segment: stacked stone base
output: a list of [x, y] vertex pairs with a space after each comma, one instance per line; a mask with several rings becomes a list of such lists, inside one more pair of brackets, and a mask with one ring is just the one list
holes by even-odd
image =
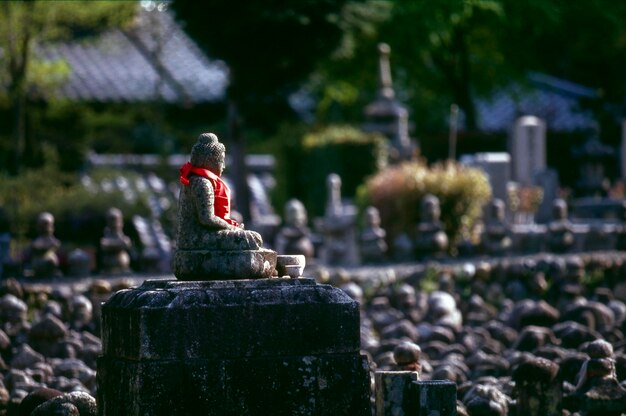
[[370, 415], [368, 366], [359, 352], [359, 305], [341, 291], [326, 285], [318, 285], [311, 279], [275, 279], [194, 282], [148, 281], [140, 288], [117, 292], [103, 307], [103, 355], [98, 362], [98, 406], [100, 415], [335, 415]]

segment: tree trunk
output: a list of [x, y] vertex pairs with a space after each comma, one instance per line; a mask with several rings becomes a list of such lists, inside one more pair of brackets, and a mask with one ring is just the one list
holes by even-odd
[[245, 139], [241, 131], [241, 121], [237, 105], [235, 101], [231, 99], [229, 103], [228, 114], [228, 118], [229, 134], [231, 142], [231, 148], [229, 152], [232, 156], [233, 168], [232, 170], [235, 187], [236, 209], [243, 216], [244, 223], [251, 220], [250, 205], [250, 198], [247, 180], [248, 171], [245, 161], [246, 152], [245, 149]]
[[[32, 3], [26, 2], [23, 16], [14, 16], [10, 4], [4, 3], [3, 11], [11, 18], [7, 19], [11, 25], [8, 31], [8, 45], [9, 77], [8, 95], [13, 105], [13, 116], [11, 132], [14, 149], [13, 154], [13, 159], [10, 164], [9, 170], [10, 174], [18, 174], [21, 168], [26, 147], [25, 128], [26, 106], [27, 102], [26, 93], [26, 76], [28, 69], [29, 55], [32, 37], [31, 24], [34, 7]], [[20, 17], [19, 28], [13, 26], [14, 20]]]
[[454, 49], [458, 55], [459, 64], [458, 83], [457, 82], [458, 89], [455, 93], [457, 97], [457, 103], [463, 111], [465, 115], [465, 125], [467, 131], [473, 131], [477, 129], [477, 115], [471, 91], [471, 67], [467, 42], [466, 41], [465, 31], [463, 27], [458, 27], [454, 32]]

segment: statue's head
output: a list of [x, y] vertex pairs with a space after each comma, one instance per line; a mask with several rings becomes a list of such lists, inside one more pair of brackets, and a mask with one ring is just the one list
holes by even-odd
[[307, 213], [303, 203], [296, 199], [291, 199], [286, 203], [285, 208], [285, 223], [294, 226], [305, 226], [307, 222]]
[[51, 213], [47, 212], [43, 212], [38, 215], [37, 221], [37, 226], [39, 234], [47, 236], [52, 236], [54, 232], [54, 217]]
[[502, 199], [495, 198], [491, 201], [491, 218], [494, 220], [503, 221], [505, 216], [505, 206], [504, 201], [500, 200]]
[[421, 356], [421, 348], [416, 344], [412, 342], [404, 341], [399, 344], [394, 348], [393, 353], [394, 361], [400, 366], [404, 366], [415, 363], [419, 363]]
[[92, 318], [93, 310], [93, 306], [91, 301], [83, 295], [77, 295], [72, 298], [71, 305], [72, 319], [82, 322], [89, 322]]
[[220, 176], [221, 176], [225, 166], [225, 146], [221, 143], [216, 135], [212, 133], [203, 133], [198, 138], [191, 151], [191, 164], [197, 167], [207, 169]]
[[568, 209], [567, 204], [565, 200], [560, 198], [558, 198], [554, 200], [553, 205], [553, 216], [555, 220], [562, 220], [567, 219], [568, 215]]
[[368, 206], [365, 212], [365, 222], [368, 226], [372, 227], [376, 227], [380, 226], [381, 221], [379, 211], [376, 207], [372, 206]]
[[441, 213], [439, 201], [437, 197], [431, 194], [427, 194], [422, 201], [422, 221], [427, 222], [432, 222], [439, 221]]
[[111, 230], [116, 231], [122, 230], [123, 226], [123, 217], [122, 212], [118, 208], [112, 207], [107, 211], [106, 215], [106, 219], [107, 225]]

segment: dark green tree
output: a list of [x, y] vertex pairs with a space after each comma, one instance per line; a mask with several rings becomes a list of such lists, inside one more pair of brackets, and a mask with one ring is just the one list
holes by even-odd
[[274, 0], [259, 2], [229, 2], [221, 0], [208, 0], [201, 3], [190, 0], [175, 0], [171, 5], [179, 19], [184, 22], [186, 30], [209, 56], [224, 60], [230, 69], [230, 82], [228, 90], [230, 151], [235, 160], [234, 170], [237, 189], [238, 208], [244, 217], [249, 218], [245, 167], [243, 161], [245, 150], [242, 128], [260, 128], [266, 134], [278, 126], [279, 120], [290, 117], [288, 98], [314, 70], [320, 61], [328, 57], [342, 45], [347, 26], [355, 25], [361, 16], [354, 15], [356, 22], [347, 22], [343, 13], [347, 4], [357, 3], [353, 0], [308, 0], [288, 1]]
[[620, 138], [619, 126], [616, 122], [622, 115], [626, 92], [623, 70], [626, 66], [626, 3], [607, 0], [582, 0], [571, 2], [552, 0], [531, 0], [520, 2], [513, 0], [501, 0], [507, 23], [503, 28], [501, 35], [502, 49], [506, 59], [512, 66], [542, 72], [597, 89], [600, 94], [600, 99], [586, 104], [594, 111], [602, 125], [603, 136], [616, 142]]
[[18, 173], [22, 166], [30, 164], [29, 158], [38, 146], [35, 140], [27, 135], [27, 116], [29, 103], [42, 98], [53, 99], [45, 93], [65, 78], [71, 69], [62, 61], [51, 62], [40, 59], [36, 53], [37, 45], [46, 42], [51, 42], [73, 37], [87, 37], [112, 27], [130, 23], [138, 5], [132, 2], [81, 1], [63, 2], [39, 1], [8, 1], [0, 2], [0, 108], [8, 116], [0, 124], [4, 127], [0, 131], [0, 147], [6, 158], [3, 162], [4, 168], [13, 174]]

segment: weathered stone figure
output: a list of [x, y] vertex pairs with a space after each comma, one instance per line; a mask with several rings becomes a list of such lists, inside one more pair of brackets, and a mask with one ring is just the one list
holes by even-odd
[[568, 209], [566, 201], [562, 199], [556, 199], [553, 204], [553, 220], [548, 225], [548, 248], [551, 252], [560, 253], [571, 251], [574, 245], [575, 240], [570, 221], [568, 219]]
[[107, 211], [106, 218], [107, 225], [105, 228], [100, 243], [102, 254], [102, 270], [106, 273], [123, 273], [129, 271], [130, 261], [129, 251], [131, 248], [131, 239], [123, 233], [123, 216], [121, 211], [117, 208], [111, 208]]
[[306, 209], [302, 203], [296, 199], [290, 199], [285, 206], [285, 224], [279, 231], [276, 237], [275, 247], [277, 252], [286, 255], [304, 255], [307, 260], [311, 259], [314, 255], [314, 247], [311, 238], [311, 232], [307, 225], [307, 214]]
[[440, 218], [441, 213], [439, 201], [436, 196], [430, 194], [423, 197], [421, 208], [421, 220], [417, 227], [417, 235], [415, 241], [415, 247], [416, 255], [420, 258], [431, 255], [434, 256], [440, 256], [444, 254], [448, 247], [448, 238], [443, 228]]
[[393, 351], [393, 357], [397, 371], [413, 371], [421, 374], [421, 348], [416, 344], [405, 340], [396, 346]]
[[381, 221], [378, 209], [370, 205], [366, 210], [365, 215], [365, 226], [361, 232], [359, 242], [362, 261], [366, 263], [378, 263], [385, 260], [387, 251], [387, 245], [385, 240], [386, 232], [380, 225]]
[[175, 276], [182, 280], [209, 280], [234, 278], [238, 279], [271, 277], [275, 268], [276, 260], [276, 252], [262, 248], [262, 237], [256, 232], [246, 230], [230, 217], [230, 191], [227, 185], [221, 178], [225, 165], [225, 146], [220, 142], [215, 134], [205, 133], [200, 135], [191, 152], [191, 161], [181, 167], [180, 181], [182, 185], [180, 194], [178, 218], [177, 250], [174, 256], [173, 267]]
[[[577, 383], [575, 391], [565, 398], [565, 407], [582, 410], [581, 414], [593, 416], [600, 415], [614, 416], [621, 415], [626, 403], [626, 390], [620, 383], [616, 374], [613, 346], [609, 342], [602, 339], [597, 339], [587, 344], [583, 350], [589, 357], [583, 364], [577, 377]], [[597, 403], [598, 397], [603, 400], [600, 408]]]
[[485, 231], [482, 238], [483, 248], [487, 254], [496, 255], [502, 255], [507, 253], [511, 246], [512, 241], [509, 235], [509, 228], [505, 221], [505, 205], [502, 200], [497, 198], [492, 200], [489, 209], [489, 217], [485, 224]]
[[356, 212], [353, 206], [344, 205], [341, 200], [341, 178], [336, 174], [330, 174], [327, 179], [327, 189], [328, 195], [325, 216], [319, 225], [320, 231], [324, 234], [324, 239], [321, 256], [322, 261], [330, 265], [337, 265], [350, 266], [358, 264], [358, 249], [357, 249], [355, 224], [356, 220]]
[[60, 248], [61, 243], [54, 235], [54, 216], [50, 213], [44, 212], [39, 214], [37, 221], [38, 237], [34, 239], [31, 245], [32, 268], [35, 276], [40, 277], [47, 277], [60, 274], [59, 268], [59, 259], [56, 251]]

